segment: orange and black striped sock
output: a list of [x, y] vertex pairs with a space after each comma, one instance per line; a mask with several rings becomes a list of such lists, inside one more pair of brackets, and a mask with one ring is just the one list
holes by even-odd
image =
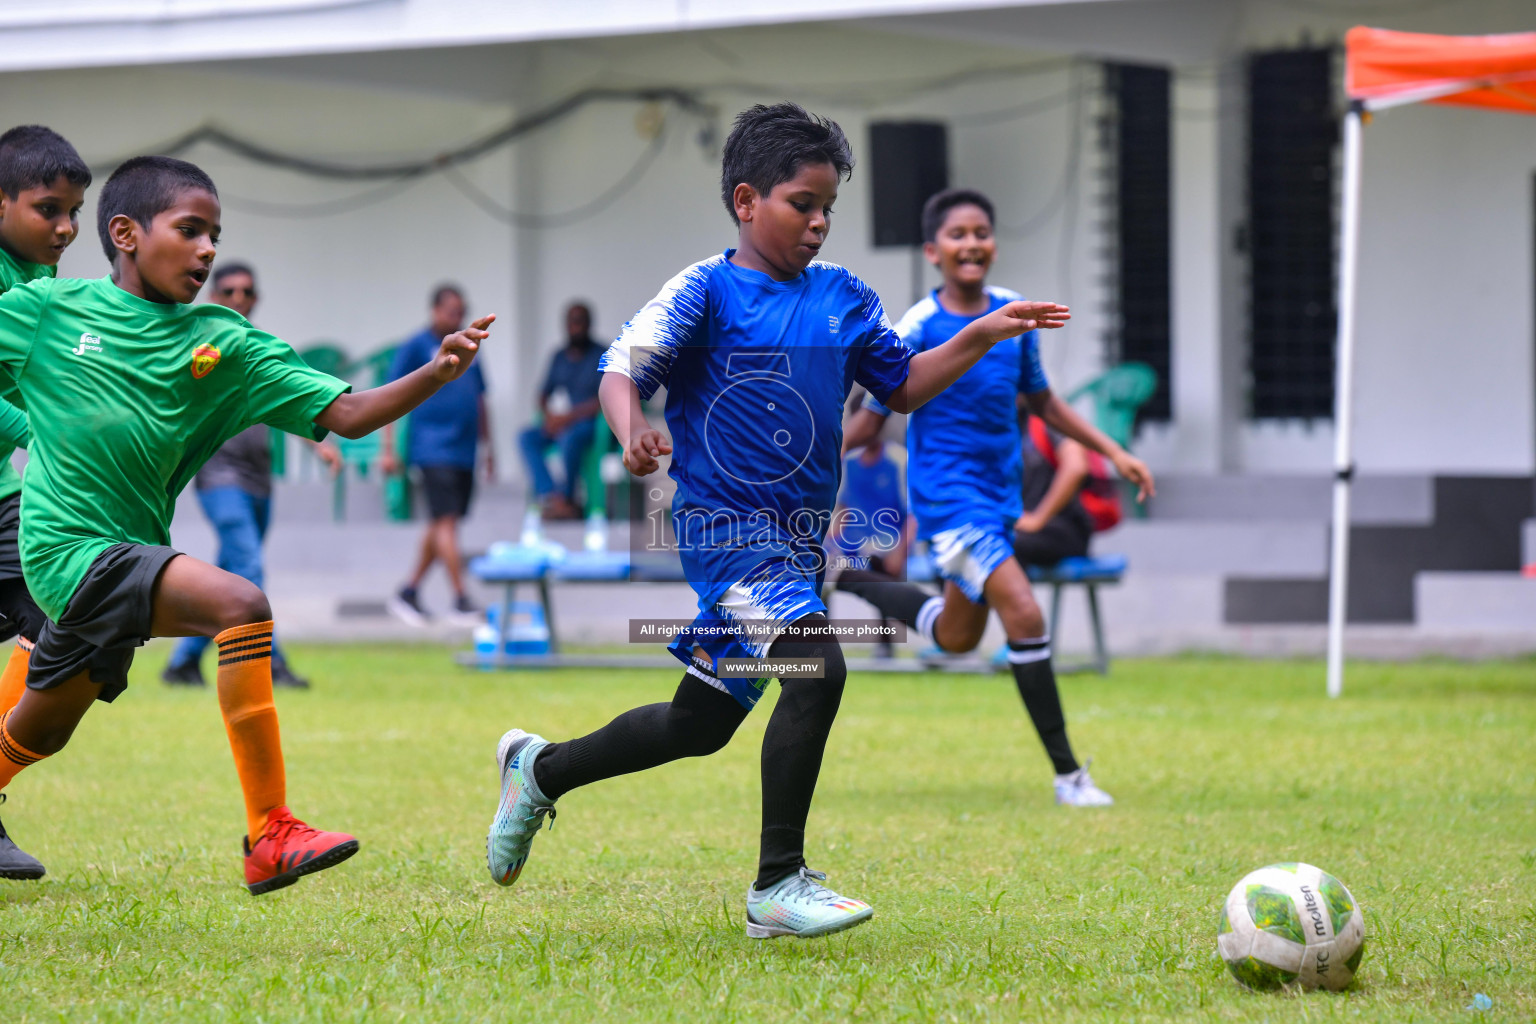
[[0, 717], [0, 791], [4, 790], [19, 772], [49, 755], [37, 754], [15, 741], [9, 730], [9, 719], [12, 711], [6, 710]]
[[0, 715], [16, 706], [24, 692], [33, 644], [24, 637], [17, 636], [14, 647], [3, 671], [0, 675]]
[[222, 632], [214, 638], [219, 650], [218, 696], [246, 806], [249, 839], [253, 845], [266, 827], [268, 812], [286, 803], [286, 779], [271, 677], [272, 621], [237, 626]]

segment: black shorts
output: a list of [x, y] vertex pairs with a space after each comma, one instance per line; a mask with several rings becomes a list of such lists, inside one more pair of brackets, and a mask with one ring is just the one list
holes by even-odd
[[431, 518], [435, 519], [447, 516], [462, 518], [467, 515], [474, 489], [474, 470], [451, 465], [424, 465], [419, 467], [422, 488]]
[[118, 543], [103, 551], [91, 565], [58, 622], [46, 621], [35, 644], [26, 685], [33, 689], [50, 689], [88, 669], [91, 681], [104, 686], [97, 699], [110, 702], [126, 688], [128, 672], [135, 650], [151, 637], [154, 586], [167, 563], [180, 553], [168, 547]]
[[16, 494], [0, 502], [0, 643], [19, 635], [35, 644], [46, 617], [33, 600], [25, 584], [19, 554], [20, 495]]

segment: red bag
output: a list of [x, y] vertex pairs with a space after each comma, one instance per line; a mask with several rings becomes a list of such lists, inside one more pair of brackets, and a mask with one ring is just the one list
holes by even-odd
[[[1095, 532], [1104, 532], [1119, 524], [1123, 516], [1120, 493], [1116, 478], [1112, 476], [1102, 455], [1085, 447], [1089, 465], [1088, 477], [1077, 497], [1089, 515]], [[1059, 461], [1048, 428], [1039, 416], [1030, 416], [1028, 426], [1031, 442], [1053, 469], [1059, 468]]]

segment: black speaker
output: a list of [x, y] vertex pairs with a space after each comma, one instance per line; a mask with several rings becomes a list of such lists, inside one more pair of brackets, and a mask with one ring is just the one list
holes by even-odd
[[873, 204], [873, 245], [877, 247], [922, 245], [921, 214], [923, 205], [930, 196], [948, 187], [947, 128], [942, 122], [874, 122], [870, 124], [870, 158]]

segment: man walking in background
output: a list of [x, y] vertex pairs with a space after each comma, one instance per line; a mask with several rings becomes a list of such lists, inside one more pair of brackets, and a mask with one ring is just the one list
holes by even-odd
[[[222, 445], [197, 473], [194, 484], [198, 500], [218, 535], [217, 567], [236, 574], [264, 589], [262, 545], [270, 521], [272, 486], [272, 452], [271, 429], [262, 423], [249, 427]], [[253, 269], [247, 265], [235, 262], [218, 266], [213, 276], [213, 301], [250, 318], [258, 299]], [[161, 677], [166, 684], [206, 686], [199, 659], [212, 641], [206, 636], [188, 636], [179, 641]], [[311, 683], [293, 673], [274, 637], [272, 645], [272, 676], [274, 685], [307, 689]], [[334, 472], [340, 465], [339, 451], [331, 444], [317, 444], [314, 450]]]
[[[574, 490], [583, 460], [594, 439], [599, 402], [598, 389], [601, 377], [598, 366], [606, 347], [591, 338], [592, 315], [589, 305], [575, 301], [567, 307], [565, 319], [567, 343], [552, 355], [539, 397], [542, 421], [523, 430], [518, 439], [529, 472], [533, 501], [541, 506], [545, 519], [567, 519], [580, 517]], [[564, 470], [564, 478], [558, 489], [545, 462], [545, 449], [552, 444], [558, 448]]]
[[[455, 595], [454, 613], [467, 619], [477, 613], [466, 592], [458, 536], [459, 522], [467, 515], [473, 493], [479, 443], [485, 441], [485, 472], [488, 480], [495, 478], [483, 374], [478, 359], [463, 375], [443, 386], [409, 416], [407, 464], [418, 472], [430, 515], [414, 573], [388, 604], [391, 612], [410, 625], [424, 625], [429, 616], [419, 599], [418, 588], [434, 562], [442, 561]], [[433, 361], [443, 338], [464, 326], [466, 304], [461, 289], [446, 283], [432, 293], [430, 324], [397, 348], [390, 376], [396, 380]], [[384, 472], [399, 473], [392, 426], [384, 427]]]

